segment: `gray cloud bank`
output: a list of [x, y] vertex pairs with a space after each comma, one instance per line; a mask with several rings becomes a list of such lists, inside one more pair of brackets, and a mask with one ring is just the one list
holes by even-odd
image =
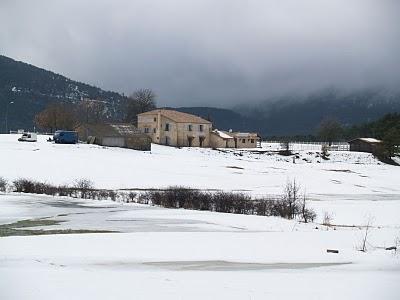
[[332, 86], [342, 89], [359, 89], [376, 86], [394, 89], [400, 86], [400, 0], [278, 0], [253, 1], [225, 0], [142, 0], [96, 0], [91, 1], [73, 0], [0, 0], [0, 53], [62, 74], [74, 79], [94, 84], [103, 88], [128, 93], [140, 87], [151, 87], [159, 96], [159, 105], [211, 105], [223, 107], [245, 102], [254, 102], [292, 92], [305, 93]]

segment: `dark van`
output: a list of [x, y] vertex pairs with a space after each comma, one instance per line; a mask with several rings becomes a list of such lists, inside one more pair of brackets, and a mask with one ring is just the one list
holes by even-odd
[[53, 138], [55, 143], [64, 144], [76, 144], [78, 141], [78, 136], [77, 132], [73, 131], [70, 131], [58, 130], [54, 133]]

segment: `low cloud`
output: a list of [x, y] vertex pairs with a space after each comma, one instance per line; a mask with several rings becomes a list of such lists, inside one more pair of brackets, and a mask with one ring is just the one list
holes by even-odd
[[284, 94], [295, 93], [306, 93], [328, 87], [350, 90], [377, 86], [394, 89], [400, 85], [400, 22], [397, 14], [400, 10], [400, 2], [395, 0], [290, 0], [246, 1], [224, 0], [220, 1], [200, 0], [189, 1], [149, 0], [138, 1], [124, 0], [109, 1], [47, 0], [29, 1], [13, 0], [2, 0], [0, 4], [0, 41], [2, 54], [63, 74], [71, 78], [128, 94], [138, 88], [145, 87], [152, 88], [159, 96], [159, 105], [210, 105], [226, 107], [241, 103], [256, 102]]

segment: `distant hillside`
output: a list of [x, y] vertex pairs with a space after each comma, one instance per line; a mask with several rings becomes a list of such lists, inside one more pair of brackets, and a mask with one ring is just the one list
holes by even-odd
[[[400, 112], [400, 93], [393, 93], [383, 90], [375, 89], [346, 93], [340, 92], [330, 88], [307, 96], [300, 96], [282, 97], [259, 104], [246, 104], [229, 109], [224, 109], [209, 107], [178, 107], [177, 110], [198, 115], [211, 120], [216, 128], [227, 130], [256, 131], [264, 137], [283, 135], [302, 135], [313, 134], [319, 123], [326, 117], [332, 117], [337, 119], [347, 126], [373, 121], [388, 113]], [[4, 56], [0, 56], [0, 132], [5, 132], [5, 116], [6, 106], [11, 100], [15, 103], [9, 106], [9, 128], [14, 129], [22, 128], [30, 130], [33, 126], [33, 117], [49, 103], [54, 101], [77, 102], [84, 98], [96, 99], [106, 102], [106, 115], [111, 120], [121, 120], [122, 114], [121, 105], [127, 98], [115, 92], [105, 91], [99, 88], [75, 81], [54, 73]]]
[[369, 122], [377, 119], [388, 113], [400, 112], [400, 93], [393, 93], [383, 90], [374, 89], [372, 90], [364, 90], [351, 93], [343, 93], [333, 90], [326, 90], [304, 97], [299, 97], [281, 98], [255, 106], [243, 106], [235, 109], [242, 112], [248, 117], [252, 117], [256, 119], [255, 124], [263, 134], [264, 136], [281, 135], [300, 135], [313, 134], [321, 121], [325, 118], [335, 118], [346, 126]]
[[7, 104], [12, 100], [15, 104], [9, 105], [8, 124], [11, 129], [23, 128], [28, 129], [32, 128], [33, 124], [32, 120], [36, 113], [40, 111], [49, 103], [55, 101], [75, 102], [85, 98], [95, 99], [107, 102], [106, 103], [107, 114], [110, 119], [117, 117], [118, 113], [118, 105], [125, 98], [121, 95], [114, 92], [105, 91], [99, 88], [75, 81], [49, 71], [0, 55], [0, 132], [5, 132], [5, 113]]
[[176, 108], [181, 111], [191, 113], [207, 118], [211, 119], [216, 127], [222, 129], [228, 129], [248, 131], [257, 131], [264, 137], [288, 135], [307, 135], [316, 133], [316, 129], [320, 123], [325, 118], [335, 118], [345, 126], [351, 127], [353, 125], [362, 124], [376, 120], [388, 113], [400, 112], [400, 94], [377, 89], [375, 90], [366, 90], [349, 93], [343, 93], [333, 90], [324, 90], [318, 93], [310, 95], [306, 97], [283, 97], [259, 104], [249, 104], [238, 106], [232, 109], [221, 109], [209, 107], [192, 107]]

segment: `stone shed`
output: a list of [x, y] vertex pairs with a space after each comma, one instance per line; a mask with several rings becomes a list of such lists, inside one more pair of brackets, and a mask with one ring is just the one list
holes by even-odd
[[85, 124], [80, 126], [76, 129], [78, 133], [79, 140], [88, 142], [88, 143], [112, 147], [119, 147], [147, 151], [151, 150], [151, 138], [147, 135], [141, 132], [132, 124]]
[[382, 143], [382, 141], [374, 138], [357, 138], [348, 142], [350, 146], [350, 151], [374, 153], [378, 150], [378, 148]]
[[210, 139], [211, 144], [210, 142], [212, 148], [235, 148], [235, 141], [233, 136], [229, 135], [229, 133], [227, 132], [215, 129], [211, 132]]

